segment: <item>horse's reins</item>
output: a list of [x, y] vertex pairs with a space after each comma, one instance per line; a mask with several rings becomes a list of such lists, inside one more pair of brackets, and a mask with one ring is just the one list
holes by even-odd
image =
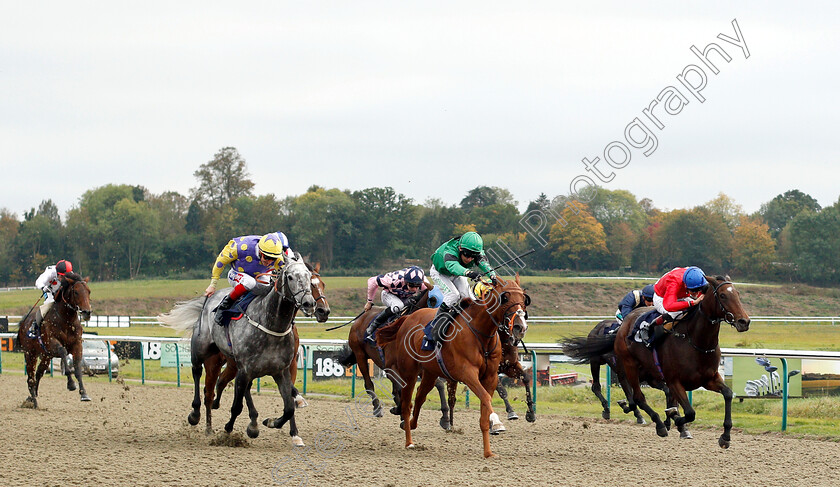
[[[720, 300], [718, 293], [719, 288], [726, 284], [733, 284], [729, 281], [723, 281], [716, 285], [713, 291], [717, 305], [723, 313], [723, 317], [713, 318], [708, 316], [703, 313], [702, 307], [698, 307], [698, 312], [703, 315], [714, 325], [718, 325], [723, 321], [725, 321], [734, 327], [734, 314], [727, 310]], [[694, 344], [690, 337], [686, 334], [677, 332], [672, 332], [675, 337], [681, 338], [685, 338], [694, 349], [702, 353], [712, 353], [716, 351], [717, 347], [710, 349], [703, 349]]]
[[[274, 273], [264, 273], [259, 275], [271, 274], [275, 277], [273, 287], [275, 291], [281, 296], [281, 299], [293, 302], [296, 307], [296, 311], [300, 307], [296, 298], [298, 294], [306, 294], [307, 290], [311, 293], [311, 287], [305, 287], [300, 291], [293, 293], [290, 288], [285, 282], [285, 268], [279, 275]], [[243, 310], [243, 314], [247, 320], [248, 323], [267, 334], [277, 337], [282, 337], [288, 335], [293, 330], [294, 320], [290, 322], [287, 329], [281, 332], [277, 332], [269, 329], [253, 319]], [[278, 289], [278, 282], [283, 281], [283, 282]], [[291, 293], [291, 297], [286, 295]]]

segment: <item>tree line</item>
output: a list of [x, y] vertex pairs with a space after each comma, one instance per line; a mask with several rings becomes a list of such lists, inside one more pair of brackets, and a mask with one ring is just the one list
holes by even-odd
[[[526, 258], [524, 272], [566, 269], [582, 272], [617, 271], [658, 274], [675, 266], [697, 265], [712, 273], [728, 273], [744, 278], [799, 281], [823, 285], [840, 284], [840, 201], [825, 209], [811, 196], [795, 189], [773, 197], [754, 214], [745, 214], [740, 205], [723, 193], [710, 201], [688, 209], [659, 210], [648, 197], [639, 199], [628, 191], [596, 187], [587, 204], [542, 194], [520, 213], [513, 195], [505, 188], [481, 186], [468, 190], [458, 205], [448, 205], [434, 198], [419, 203], [387, 186], [353, 191], [312, 186], [304, 194], [279, 198], [275, 194], [255, 195], [245, 159], [232, 147], [223, 148], [195, 171], [196, 185], [186, 196], [172, 191], [154, 195], [142, 186], [111, 184], [87, 190], [63, 218], [51, 199], [24, 213], [22, 220], [5, 208], [0, 213], [0, 285], [29, 285], [45, 267], [61, 258], [70, 259], [81, 272], [100, 281], [144, 277], [204, 277], [221, 247], [233, 236], [281, 231], [288, 235], [294, 248], [334, 273], [365, 274], [385, 271], [387, 265], [413, 259], [427, 267], [431, 253], [444, 241], [471, 229], [483, 234], [486, 248], [505, 249], [494, 254], [502, 258], [534, 247], [539, 251]], [[533, 210], [547, 210], [561, 217], [549, 229], [544, 245], [519, 222]]]

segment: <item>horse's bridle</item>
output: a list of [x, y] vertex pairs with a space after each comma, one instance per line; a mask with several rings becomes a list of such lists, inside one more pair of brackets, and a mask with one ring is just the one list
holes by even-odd
[[724, 285], [729, 284], [734, 284], [730, 281], [722, 281], [716, 285], [713, 291], [717, 305], [718, 305], [723, 315], [723, 317], [716, 318], [711, 321], [715, 324], [720, 324], [721, 321], [725, 321], [734, 327], [735, 325], [735, 317], [733, 313], [726, 309], [726, 308], [721, 301], [718, 293], [718, 289]]
[[[326, 305], [327, 303], [326, 296], [322, 293], [321, 292], [319, 288], [319, 296], [316, 298], [314, 298], [316, 302], [323, 299]], [[313, 277], [317, 277], [320, 281], [321, 279], [321, 275], [317, 272], [313, 270], [310, 270], [311, 276]]]
[[68, 308], [75, 311], [77, 314], [85, 312], [87, 310], [82, 310], [78, 304], [72, 305], [69, 303], [66, 294], [71, 293], [75, 296], [75, 291], [71, 288], [73, 288], [73, 284], [69, 284], [70, 281], [65, 280], [69, 285], [62, 284], [58, 294], [61, 298], [61, 301], [56, 300], [55, 302], [59, 303]]
[[[293, 292], [286, 282], [286, 272], [291, 263], [287, 263], [279, 272], [272, 272], [272, 277], [274, 280], [274, 289], [281, 297], [283, 299], [294, 303], [297, 308], [301, 308], [302, 304], [298, 297], [299, 295], [306, 296], [307, 294], [311, 295], [311, 285], [304, 286], [299, 292]], [[311, 272], [307, 268], [307, 272], [310, 272], [310, 277], [309, 281], [311, 282]], [[281, 280], [282, 282], [278, 289], [278, 284]]]

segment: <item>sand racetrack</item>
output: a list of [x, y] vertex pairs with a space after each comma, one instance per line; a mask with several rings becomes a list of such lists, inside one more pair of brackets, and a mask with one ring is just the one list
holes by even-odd
[[[63, 377], [45, 378], [41, 385], [40, 410], [22, 409], [26, 380], [21, 374], [0, 374], [0, 422], [4, 440], [0, 484], [5, 485], [264, 485], [390, 485], [394, 486], [503, 485], [679, 485], [702, 486], [836, 485], [840, 480], [840, 443], [789, 438], [777, 434], [752, 436], [734, 431], [731, 449], [723, 450], [716, 445], [720, 430], [693, 429], [694, 440], [679, 440], [677, 433], [660, 440], [651, 427], [555, 416], [539, 416], [536, 424], [506, 420], [507, 432], [491, 439], [496, 458], [482, 459], [477, 409], [456, 411], [456, 433], [446, 433], [438, 427], [439, 412], [425, 409], [413, 438], [420, 448], [408, 452], [396, 418], [388, 414], [382, 418], [371, 418], [366, 396], [357, 403], [310, 397], [310, 407], [298, 410], [296, 417], [307, 448], [293, 451], [286, 427], [281, 431], [262, 428], [259, 438], [247, 441], [249, 447], [210, 446], [211, 440], [221, 435], [204, 436], [204, 417], [196, 428], [186, 423], [193, 388], [92, 382], [86, 384], [93, 402], [81, 403], [77, 392], [67, 392]], [[282, 405], [278, 394], [254, 396], [261, 419], [278, 415]], [[222, 431], [232, 396], [229, 391], [213, 418], [216, 432]], [[248, 409], [238, 418], [234, 434], [244, 436]]]

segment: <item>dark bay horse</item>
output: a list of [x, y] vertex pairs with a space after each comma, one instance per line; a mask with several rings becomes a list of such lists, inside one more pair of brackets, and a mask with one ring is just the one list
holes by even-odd
[[[210, 409], [219, 409], [221, 396], [225, 388], [235, 377], [237, 373], [237, 366], [235, 361], [225, 356], [220, 353], [222, 360], [217, 357], [210, 357], [205, 363], [205, 371], [207, 375], [205, 382], [205, 402], [207, 431], [211, 432], [211, 416]], [[307, 267], [312, 275], [310, 283], [312, 296], [315, 301], [314, 315], [319, 323], [323, 323], [327, 321], [331, 311], [326, 296], [326, 285], [320, 275], [320, 263], [316, 263], [314, 267], [307, 262]], [[309, 405], [293, 384], [296, 382], [298, 353], [300, 346], [300, 340], [297, 327], [293, 324], [293, 329], [295, 353], [293, 360], [290, 366], [290, 372], [292, 384], [292, 394], [295, 400], [296, 407], [301, 408]], [[273, 428], [279, 419], [269, 419], [263, 421], [264, 425]], [[227, 366], [220, 372], [221, 368], [226, 362]], [[215, 398], [214, 395], [214, 384], [215, 380]]]
[[[653, 353], [632, 338], [633, 324], [644, 310], [638, 308], [628, 315], [617, 333], [603, 337], [574, 339], [565, 344], [563, 348], [566, 355], [584, 362], [613, 350], [633, 391], [632, 395], [628, 397], [629, 405], [641, 407], [656, 425], [657, 434], [663, 437], [668, 435], [668, 427], [647, 403], [640, 386], [642, 380], [651, 384], [664, 383], [669, 408], [666, 413], [682, 432], [686, 424], [695, 420], [695, 411], [688, 400], [687, 392], [702, 387], [722, 394], [725, 402], [724, 430], [717, 443], [723, 448], [728, 448], [730, 444], [732, 390], [725, 383], [718, 371], [720, 359], [719, 337], [720, 323], [724, 320], [741, 333], [749, 329], [750, 320], [741, 303], [739, 293], [727, 276], [706, 277], [709, 283], [709, 290], [701, 303], [674, 325], [672, 331]], [[685, 416], [679, 416], [675, 403], [682, 407]]]
[[[383, 416], [381, 403], [375, 391], [368, 360], [372, 360], [376, 366], [383, 370], [386, 368], [383, 359], [376, 347], [365, 341], [366, 330], [371, 321], [383, 310], [378, 307], [365, 312], [357, 318], [351, 326], [348, 337], [348, 342], [339, 354], [338, 360], [341, 365], [348, 367], [357, 364], [359, 372], [362, 374], [367, 394], [371, 397], [374, 416], [379, 417]], [[441, 412], [440, 427], [448, 431], [451, 427], [451, 414], [446, 397], [444, 380], [439, 378], [434, 382], [440, 396]], [[416, 304], [404, 310], [403, 316], [407, 316], [416, 310], [428, 307], [428, 291], [423, 291]], [[392, 392], [394, 400], [397, 405], [390, 411], [394, 414], [400, 414], [400, 395], [398, 382], [392, 382]]]
[[30, 313], [19, 325], [18, 340], [24, 352], [28, 380], [29, 397], [25, 400], [34, 408], [38, 408], [37, 398], [40, 381], [44, 374], [52, 357], [61, 357], [67, 376], [67, 388], [71, 391], [76, 389], [68, 362], [68, 352], [73, 355], [74, 365], [73, 370], [79, 385], [79, 391], [82, 401], [90, 401], [82, 381], [82, 336], [83, 330], [79, 315], [87, 322], [91, 317], [90, 290], [87, 283], [89, 279], [71, 271], [60, 277], [61, 285], [55, 297], [55, 302], [42, 320], [40, 337], [33, 339], [26, 336], [35, 319], [35, 313]]
[[282, 270], [272, 275], [271, 286], [259, 286], [252, 291], [258, 294], [267, 290], [267, 294], [257, 296], [249, 306], [243, 318], [224, 327], [215, 325], [213, 311], [229, 289], [217, 292], [204, 304], [204, 298], [198, 298], [178, 304], [171, 312], [160, 317], [161, 321], [185, 334], [192, 333], [191, 348], [195, 393], [188, 421], [194, 425], [199, 422], [201, 401], [199, 391], [201, 374], [206, 360], [221, 353], [233, 359], [238, 366], [231, 417], [223, 429], [230, 434], [237, 416], [242, 412], [243, 398], [247, 404], [251, 421], [246, 431], [252, 439], [259, 435], [258, 414], [249, 391], [254, 379], [268, 375], [274, 378], [284, 402], [284, 412], [279, 426], [289, 422], [293, 446], [303, 446], [294, 418], [295, 404], [291, 391], [292, 387], [290, 369], [295, 352], [292, 321], [299, 308], [309, 313], [314, 312], [315, 302], [311, 292], [311, 274], [299, 255], [288, 261]]
[[[512, 336], [520, 340], [528, 328], [525, 318], [525, 294], [516, 275], [516, 281], [499, 280], [485, 300], [471, 302], [456, 316], [444, 341], [437, 351], [422, 351], [423, 327], [435, 317], [436, 309], [421, 309], [381, 329], [377, 338], [378, 344], [384, 348], [386, 370], [390, 378], [402, 384], [400, 403], [407, 448], [414, 448], [410, 430], [416, 428], [421, 407], [438, 377], [445, 376], [454, 381], [465, 383], [481, 402], [480, 428], [482, 432], [484, 458], [493, 456], [489, 441], [490, 429], [503, 432], [504, 428], [490, 402], [498, 382], [498, 371], [502, 356], [500, 341], [497, 331], [501, 327], [509, 327]], [[413, 414], [411, 418], [411, 398], [417, 378], [422, 370], [422, 379], [417, 391]]]

